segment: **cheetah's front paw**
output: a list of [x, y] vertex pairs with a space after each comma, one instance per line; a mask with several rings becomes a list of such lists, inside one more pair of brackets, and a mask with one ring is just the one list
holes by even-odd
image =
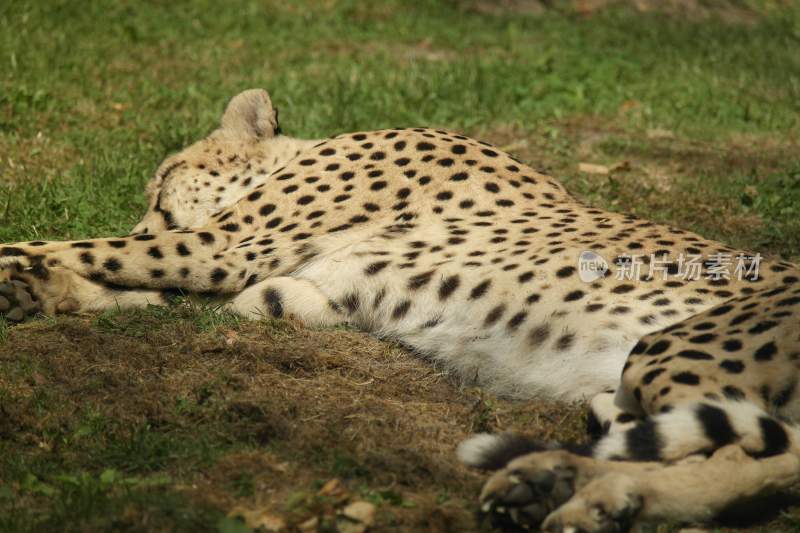
[[513, 460], [504, 468], [494, 473], [484, 485], [480, 498], [482, 512], [488, 514], [493, 525], [500, 527], [516, 527], [526, 529], [537, 529], [547, 516], [572, 497], [575, 492], [576, 469], [569, 463], [566, 452], [552, 451], [532, 453]]
[[581, 489], [568, 501], [549, 515], [541, 526], [544, 531], [555, 533], [577, 532], [596, 533], [619, 533], [629, 531], [643, 506], [643, 499], [637, 488], [635, 479], [625, 474], [609, 473], [591, 481]]
[[21, 322], [26, 318], [34, 315], [41, 310], [41, 304], [33, 297], [28, 284], [18, 280], [8, 279], [0, 282], [0, 317], [3, 317], [12, 322]]

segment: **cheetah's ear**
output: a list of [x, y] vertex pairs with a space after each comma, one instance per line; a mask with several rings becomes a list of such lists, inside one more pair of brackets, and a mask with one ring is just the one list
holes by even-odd
[[272, 137], [279, 133], [277, 109], [273, 108], [268, 92], [262, 89], [251, 89], [242, 92], [232, 98], [228, 104], [221, 120], [222, 129], [228, 133], [241, 136], [257, 138], [267, 138]]

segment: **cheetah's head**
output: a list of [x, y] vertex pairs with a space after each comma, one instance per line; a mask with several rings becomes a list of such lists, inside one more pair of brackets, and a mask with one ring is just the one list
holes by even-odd
[[296, 154], [297, 141], [281, 136], [277, 118], [277, 110], [273, 107], [268, 93], [261, 89], [250, 89], [239, 94], [230, 101], [221, 119], [221, 126], [204, 139], [167, 158], [147, 184], [148, 210], [140, 222], [131, 233], [150, 233], [172, 229], [181, 229], [204, 226], [214, 214], [234, 204], [264, 180], [270, 173]]

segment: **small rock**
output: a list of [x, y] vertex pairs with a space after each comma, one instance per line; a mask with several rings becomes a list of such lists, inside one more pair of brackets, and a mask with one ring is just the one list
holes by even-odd
[[0, 312], [5, 312], [9, 310], [10, 306], [8, 299], [3, 296], [0, 295]]

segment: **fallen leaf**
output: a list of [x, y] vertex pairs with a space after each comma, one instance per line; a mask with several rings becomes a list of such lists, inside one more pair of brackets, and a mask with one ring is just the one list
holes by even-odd
[[337, 503], [341, 503], [349, 498], [349, 493], [345, 487], [341, 483], [339, 479], [335, 478], [325, 483], [322, 488], [318, 491], [318, 495], [332, 498]]

